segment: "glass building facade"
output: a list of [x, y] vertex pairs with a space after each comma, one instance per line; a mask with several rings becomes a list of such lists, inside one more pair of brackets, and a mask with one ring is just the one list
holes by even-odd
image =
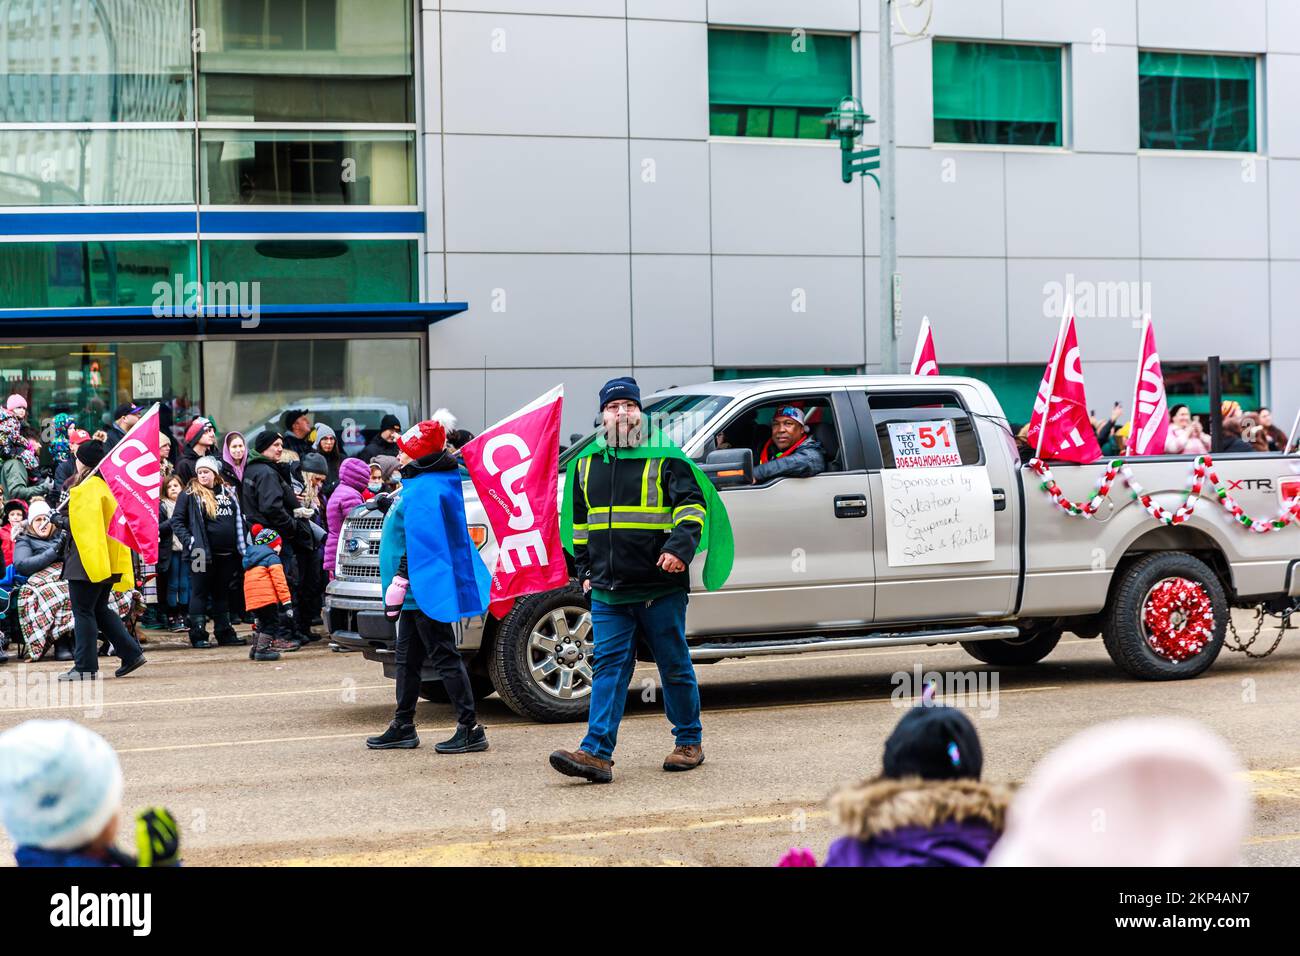
[[[420, 246], [425, 229], [417, 172], [415, 4], [403, 0], [0, 0], [0, 375], [5, 389], [22, 393], [42, 420], [69, 411], [96, 428], [121, 400], [162, 401], [178, 426], [199, 413], [212, 416], [221, 430], [249, 428], [298, 403], [336, 405], [346, 396], [366, 396], [375, 407], [404, 406], [419, 414], [424, 389], [423, 334], [359, 320], [356, 328], [285, 332], [272, 321], [219, 334], [161, 332], [153, 317], [166, 310], [421, 302]], [[73, 332], [55, 317], [33, 330], [32, 309], [105, 310], [89, 340], [83, 323]], [[26, 315], [21, 329], [7, 322], [2, 309]]]

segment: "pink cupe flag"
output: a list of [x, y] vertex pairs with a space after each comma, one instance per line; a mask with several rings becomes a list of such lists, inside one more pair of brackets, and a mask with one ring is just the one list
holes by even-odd
[[1131, 456], [1164, 454], [1170, 419], [1163, 377], [1152, 326], [1149, 315], [1144, 317], [1133, 403], [1133, 413], [1126, 453]]
[[497, 546], [496, 558], [489, 566], [492, 573], [489, 611], [498, 619], [508, 612], [517, 596], [563, 587], [569, 577], [559, 529], [558, 474], [559, 436], [563, 398], [562, 384], [484, 431], [459, 450], [492, 527]]
[[1088, 413], [1080, 353], [1072, 310], [1067, 308], [1037, 397], [1026, 437], [1036, 449], [1036, 457], [1046, 460], [1060, 460], [1082, 463], [1093, 462], [1102, 456]]
[[933, 335], [928, 316], [922, 319], [910, 371], [911, 375], [940, 375]]
[[107, 484], [118, 505], [108, 530], [108, 535], [139, 554], [146, 563], [156, 563], [158, 559], [159, 508], [161, 475], [159, 455], [160, 435], [158, 407], [156, 403], [112, 449], [99, 465], [98, 473]]

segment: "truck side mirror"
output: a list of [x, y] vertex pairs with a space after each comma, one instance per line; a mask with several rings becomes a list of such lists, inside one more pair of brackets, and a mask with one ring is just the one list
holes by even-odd
[[700, 469], [711, 481], [715, 486], [721, 488], [753, 484], [753, 451], [747, 447], [738, 449], [718, 449], [709, 453]]

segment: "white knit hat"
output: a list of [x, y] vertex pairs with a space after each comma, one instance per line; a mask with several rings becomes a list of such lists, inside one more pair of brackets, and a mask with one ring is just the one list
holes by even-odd
[[14, 844], [57, 850], [74, 850], [94, 841], [121, 807], [123, 780], [118, 758], [112, 747], [98, 734], [70, 720], [29, 720], [0, 734], [0, 814]]
[[209, 455], [205, 455], [197, 460], [195, 467], [196, 473], [198, 469], [207, 469], [219, 476], [221, 473], [221, 463], [216, 457]]
[[43, 516], [47, 517], [53, 512], [48, 503], [42, 498], [37, 498], [30, 501], [27, 517], [29, 523], [39, 517]]

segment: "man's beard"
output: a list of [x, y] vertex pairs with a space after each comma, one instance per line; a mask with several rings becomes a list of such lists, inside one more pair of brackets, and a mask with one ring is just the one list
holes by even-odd
[[605, 423], [605, 432], [606, 444], [613, 448], [633, 448], [642, 444], [644, 440], [644, 418], [640, 415], [634, 421], [625, 416], [620, 416], [611, 423]]

